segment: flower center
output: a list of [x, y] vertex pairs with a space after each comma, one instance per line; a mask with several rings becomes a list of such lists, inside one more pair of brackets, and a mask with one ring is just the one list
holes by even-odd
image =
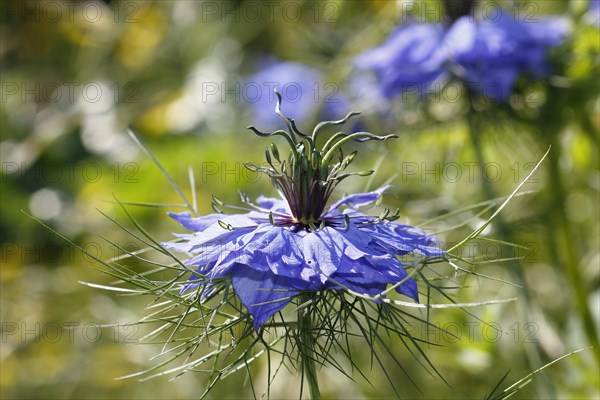
[[288, 204], [294, 219], [292, 223], [296, 229], [316, 230], [325, 224], [323, 214], [330, 196], [337, 185], [343, 180], [353, 175], [364, 176], [370, 175], [375, 171], [344, 172], [354, 159], [357, 151], [345, 156], [341, 147], [351, 141], [364, 142], [370, 140], [384, 140], [398, 137], [394, 135], [379, 136], [366, 132], [358, 132], [352, 133], [338, 132], [332, 135], [322, 146], [318, 146], [319, 137], [325, 127], [343, 124], [359, 112], [349, 112], [343, 119], [335, 121], [325, 121], [317, 124], [311, 135], [300, 132], [293, 119], [287, 117], [280, 111], [281, 95], [275, 90], [278, 100], [275, 110], [287, 127], [287, 131], [261, 132], [252, 126], [247, 127], [260, 137], [283, 136], [290, 148], [289, 156], [283, 160], [274, 142], [265, 152], [267, 166], [262, 166], [252, 163], [245, 163], [246, 168], [254, 172], [259, 172], [267, 174], [278, 191]]

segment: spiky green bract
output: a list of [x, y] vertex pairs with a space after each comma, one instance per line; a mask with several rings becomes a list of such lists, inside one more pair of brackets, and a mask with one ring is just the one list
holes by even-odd
[[504, 400], [510, 398], [530, 383], [540, 373], [551, 366], [561, 361], [566, 358], [585, 350], [592, 349], [591, 347], [576, 350], [557, 358], [534, 371], [505, 389], [503, 391], [496, 394], [496, 392], [507, 378], [510, 372], [509, 370], [499, 381], [492, 391], [492, 392], [485, 396], [484, 400]]
[[[191, 282], [185, 278], [191, 273], [196, 283], [206, 282], [206, 277], [189, 268], [169, 251], [131, 216], [128, 206], [168, 207], [172, 209], [178, 205], [163, 205], [116, 201], [130, 221], [125, 224], [105, 214], [115, 225], [115, 229], [122, 231], [138, 243], [141, 250], [129, 251], [108, 238], [101, 238], [121, 251], [123, 255], [104, 261], [41, 222], [37, 221], [102, 266], [101, 271], [114, 279], [112, 285], [83, 284], [125, 295], [142, 295], [150, 298], [146, 316], [137, 323], [147, 332], [139, 341], [145, 343], [162, 344], [162, 351], [151, 360], [156, 363], [147, 369], [123, 377], [143, 380], [167, 375], [175, 378], [190, 370], [206, 375], [204, 398], [220, 381], [240, 371], [246, 373], [255, 398], [269, 397], [273, 381], [284, 368], [303, 376], [320, 372], [323, 367], [330, 367], [351, 379], [361, 378], [370, 383], [373, 376], [371, 369], [374, 364], [381, 367], [378, 373], [386, 376], [394, 390], [400, 390], [402, 383], [390, 369], [390, 361], [412, 381], [397, 343], [401, 343], [430, 374], [439, 375], [427, 355], [428, 346], [437, 345], [426, 338], [415, 336], [410, 328], [416, 324], [451, 337], [451, 333], [430, 322], [430, 309], [460, 308], [468, 313], [467, 308], [510, 301], [514, 299], [459, 303], [454, 300], [453, 290], [463, 285], [466, 277], [490, 278], [476, 271], [476, 263], [454, 255], [461, 247], [474, 240], [494, 240], [481, 236], [483, 230], [512, 199], [529, 193], [517, 193], [524, 184], [520, 184], [510, 196], [486, 201], [438, 216], [431, 223], [459, 217], [463, 222], [447, 229], [455, 229], [468, 224], [474, 219], [484, 218], [496, 209], [481, 227], [470, 234], [446, 256], [449, 267], [436, 263], [442, 259], [415, 258], [402, 260], [409, 276], [419, 282], [423, 303], [419, 304], [386, 297], [394, 287], [375, 295], [367, 295], [348, 289], [302, 293], [292, 299], [292, 303], [256, 332], [253, 328], [251, 315], [243, 308], [233, 293], [231, 279], [214, 279], [211, 293], [205, 293], [203, 284], [182, 293], [182, 288]], [[182, 198], [180, 207], [195, 213], [196, 202], [187, 200], [175, 182], [153, 157], [153, 159]], [[267, 370], [267, 381], [257, 384], [253, 366], [259, 359], [260, 367]], [[366, 352], [371, 358], [371, 365], [366, 367], [363, 359]], [[301, 388], [318, 397], [316, 387]], [[431, 304], [437, 299], [444, 299], [444, 304]], [[195, 181], [190, 174], [191, 188]], [[535, 173], [536, 167], [525, 180]]]
[[[122, 251], [122, 255], [110, 260], [102, 260], [72, 242], [68, 242], [103, 266], [102, 272], [114, 278], [112, 286], [88, 285], [123, 295], [144, 295], [150, 298], [145, 317], [137, 323], [146, 333], [139, 342], [163, 346], [161, 350], [150, 362], [152, 367], [123, 377], [144, 380], [165, 376], [177, 377], [189, 371], [203, 374], [206, 380], [205, 397], [223, 380], [237, 372], [246, 373], [255, 397], [269, 396], [273, 382], [284, 368], [302, 376], [308, 374], [312, 363], [318, 374], [322, 367], [331, 367], [352, 380], [361, 379], [371, 383], [373, 366], [380, 367], [377, 374], [383, 374], [396, 391], [402, 383], [389, 370], [390, 361], [404, 372], [407, 380], [412, 381], [402, 356], [403, 351], [394, 342], [400, 342], [430, 374], [440, 375], [427, 355], [427, 348], [438, 344], [412, 334], [411, 329], [415, 324], [426, 327], [434, 335], [454, 335], [429, 321], [429, 310], [438, 309], [478, 307], [503, 301], [480, 302], [469, 304], [457, 304], [449, 293], [445, 281], [462, 281], [468, 276], [486, 277], [472, 270], [468, 260], [450, 259], [453, 268], [445, 269], [435, 260], [403, 260], [409, 274], [425, 287], [423, 304], [410, 303], [386, 297], [366, 296], [347, 290], [327, 290], [296, 297], [291, 304], [257, 332], [253, 328], [251, 316], [234, 296], [230, 279], [217, 279], [209, 296], [205, 296], [201, 285], [182, 294], [180, 290], [191, 282], [184, 279], [191, 271], [150, 235], [131, 215], [124, 203], [120, 203], [130, 222], [124, 225], [111, 217], [116, 229], [124, 231], [145, 248], [133, 253], [106, 239]], [[501, 198], [450, 212], [448, 217], [475, 211], [479, 216], [507, 199]], [[267, 368], [267, 382], [255, 382], [255, 368], [250, 368], [258, 361], [261, 368]], [[372, 360], [366, 367], [364, 363], [365, 347]], [[434, 298], [446, 298], [446, 304], [431, 304]], [[299, 322], [301, 318], [309, 319], [310, 327]], [[194, 280], [200, 283], [206, 278], [196, 274]], [[305, 392], [311, 389], [303, 386]]]

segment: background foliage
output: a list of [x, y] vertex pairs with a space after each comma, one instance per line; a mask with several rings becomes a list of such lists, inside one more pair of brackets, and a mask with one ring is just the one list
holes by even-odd
[[[430, 319], [458, 337], [429, 332], [429, 340], [442, 345], [427, 347], [429, 356], [451, 386], [425, 372], [399, 343], [396, 349], [419, 389], [412, 385], [391, 361], [387, 368], [406, 398], [483, 398], [509, 369], [508, 382], [516, 380], [567, 352], [591, 345], [577, 293], [588, 303], [597, 332], [600, 297], [599, 162], [600, 99], [598, 95], [599, 33], [586, 10], [588, 1], [480, 2], [480, 8], [498, 4], [531, 17], [560, 13], [572, 19], [574, 36], [551, 54], [555, 72], [548, 80], [521, 80], [509, 104], [483, 103], [475, 120], [481, 152], [476, 152], [469, 137], [466, 98], [440, 94], [421, 102], [413, 96], [382, 105], [354, 80], [353, 57], [382, 41], [394, 27], [406, 19], [406, 3], [413, 3], [413, 17], [434, 20], [441, 9], [437, 2], [353, 1], [297, 1], [265, 4], [251, 1], [138, 1], [72, 3], [49, 1], [2, 1], [0, 36], [2, 94], [0, 119], [2, 168], [1, 181], [1, 317], [0, 390], [1, 398], [191, 398], [202, 394], [205, 383], [200, 375], [186, 374], [174, 382], [159, 378], [143, 382], [114, 379], [151, 365], [156, 346], [134, 344], [146, 331], [126, 324], [140, 320], [150, 299], [116, 295], [78, 284], [80, 280], [108, 285], [110, 278], [97, 272], [98, 264], [72, 248], [20, 211], [27, 211], [102, 259], [119, 255], [118, 249], [99, 238], [103, 235], [132, 250], [140, 246], [95, 209], [121, 219], [125, 216], [111, 200], [175, 203], [179, 200], [167, 181], [127, 136], [126, 127], [132, 127], [182, 187], [188, 187], [188, 166], [197, 174], [199, 211], [209, 213], [212, 193], [229, 203], [236, 203], [238, 188], [254, 196], [273, 193], [268, 180], [243, 170], [243, 161], [261, 161], [265, 143], [244, 129], [253, 122], [252, 96], [246, 91], [248, 79], [275, 59], [303, 63], [319, 70], [323, 78], [311, 92], [317, 106], [327, 100], [339, 100], [342, 114], [351, 109], [364, 111], [361, 123], [374, 133], [398, 133], [399, 140], [368, 144], [357, 161], [357, 170], [379, 166], [372, 188], [394, 177], [387, 203], [401, 210], [402, 219], [417, 225], [444, 213], [511, 192], [552, 143], [552, 157], [526, 186], [535, 193], [515, 199], [487, 235], [527, 247], [515, 255], [510, 248], [483, 241], [463, 249], [465, 258], [475, 258], [478, 272], [499, 279], [456, 282], [455, 297], [465, 302], [517, 296], [514, 303], [474, 309], [474, 315], [501, 328], [501, 334], [459, 310], [436, 310]], [[520, 396], [542, 398], [598, 398], [598, 358], [588, 350], [551, 367]], [[324, 398], [386, 398], [394, 395], [379, 372], [374, 372], [374, 389], [359, 379], [352, 385], [333, 371], [323, 369], [321, 381]], [[161, 209], [133, 207], [129, 210], [159, 240], [170, 240], [178, 228]], [[469, 212], [452, 221], [427, 225], [450, 248], [481, 222]], [[251, 398], [243, 372], [215, 389], [214, 398]], [[281, 375], [272, 388], [273, 398], [289, 398], [298, 379]], [[369, 369], [370, 353], [357, 347], [355, 357]], [[345, 190], [364, 189], [366, 180], [349, 180]], [[413, 326], [415, 337], [428, 338], [424, 326]], [[299, 126], [308, 128], [318, 117], [318, 109]], [[449, 229], [469, 217], [473, 221], [461, 229]], [[118, 324], [100, 329], [97, 324]], [[265, 365], [256, 374], [263, 377]]]

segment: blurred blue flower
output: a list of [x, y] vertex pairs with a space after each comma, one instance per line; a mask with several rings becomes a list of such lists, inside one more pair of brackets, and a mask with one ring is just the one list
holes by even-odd
[[[448, 29], [440, 23], [410, 23], [396, 30], [382, 46], [367, 51], [357, 57], [356, 67], [375, 71], [379, 78], [382, 93], [389, 98], [417, 87], [420, 92], [428, 92], [432, 90], [431, 86], [437, 82], [442, 83], [449, 73], [458, 77], [476, 92], [493, 99], [503, 101], [507, 100], [520, 73], [528, 73], [537, 77], [548, 74], [550, 69], [546, 61], [548, 51], [561, 43], [568, 32], [568, 21], [561, 17], [539, 18], [535, 21], [518, 21], [510, 14], [502, 12], [494, 19], [475, 21], [468, 15], [457, 19]], [[441, 85], [432, 89], [439, 90]]]
[[339, 86], [332, 82], [324, 82], [322, 72], [316, 69], [297, 62], [283, 62], [270, 58], [260, 69], [258, 73], [246, 78], [244, 82], [244, 100], [252, 108], [254, 122], [273, 130], [281, 127], [281, 119], [273, 112], [277, 99], [273, 90], [275, 89], [280, 93], [285, 101], [282, 105], [282, 112], [295, 120], [303, 121], [318, 116], [322, 119], [335, 119], [347, 108], [348, 100], [339, 90]]
[[[231, 278], [235, 293], [253, 317], [256, 330], [302, 291], [315, 291], [345, 288], [364, 294], [375, 295], [384, 291], [387, 285], [401, 282], [396, 291], [418, 301], [417, 283], [406, 272], [397, 257], [414, 252], [427, 256], [439, 256], [444, 253], [436, 244], [435, 238], [414, 227], [371, 217], [359, 212], [358, 208], [376, 201], [387, 187], [372, 192], [350, 195], [333, 204], [321, 217], [321, 229], [298, 229], [288, 204], [282, 200], [259, 196], [252, 212], [236, 215], [212, 214], [193, 219], [188, 212], [170, 213], [171, 217], [193, 233], [176, 235], [183, 241], [175, 243], [163, 243], [166, 248], [194, 255], [185, 263], [207, 278], [205, 293], [210, 291], [211, 281], [216, 278]], [[183, 291], [198, 287], [199, 283], [188, 283]]]
[[520, 73], [527, 73], [535, 77], [540, 77], [548, 74], [551, 70], [546, 60], [548, 51], [562, 42], [568, 31], [567, 19], [559, 17], [538, 18], [537, 22], [520, 22], [507, 13], [502, 13], [494, 20], [488, 20], [473, 23], [468, 17], [462, 17], [453, 24], [448, 33], [448, 40], [452, 43], [459, 39], [463, 41], [460, 48], [451, 49], [450, 61], [457, 65], [456, 73], [464, 79], [468, 85], [478, 92], [495, 100], [506, 101], [512, 92], [512, 88]]
[[424, 90], [440, 79], [445, 70], [444, 64], [449, 57], [443, 44], [446, 32], [441, 24], [428, 24], [410, 23], [396, 29], [390, 36], [383, 45], [367, 51], [357, 57], [356, 64], [359, 68], [373, 70], [377, 73], [380, 80], [382, 95], [391, 98], [411, 88], [417, 87]]

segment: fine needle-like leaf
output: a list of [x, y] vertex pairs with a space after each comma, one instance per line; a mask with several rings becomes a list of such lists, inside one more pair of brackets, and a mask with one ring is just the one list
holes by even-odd
[[492, 221], [508, 204], [515, 196], [525, 184], [529, 179], [532, 176], [536, 173], [539, 167], [544, 160], [548, 155], [551, 149], [549, 148], [535, 166], [523, 180], [500, 206], [479, 228], [474, 231], [459, 243], [451, 247], [448, 251], [448, 253], [458, 248], [471, 239], [479, 236]]
[[128, 134], [132, 139], [152, 161], [159, 169], [168, 181], [173, 189], [174, 189], [181, 199], [191, 211], [194, 211], [195, 209], [190, 203], [187, 198], [183, 193], [178, 184], [172, 178], [164, 168], [158, 160], [147, 148], [139, 139], [135, 133], [130, 129], [128, 129]]
[[586, 347], [573, 351], [558, 358], [548, 363], [534, 371], [529, 374], [516, 382], [497, 395], [494, 395], [495, 391], [500, 387], [502, 383], [506, 378], [510, 370], [505, 374], [494, 388], [490, 394], [485, 397], [485, 400], [503, 400], [507, 399], [511, 397], [531, 382], [533, 378], [547, 368], [554, 364], [559, 362], [564, 359], [580, 352], [591, 348], [593, 347]]

